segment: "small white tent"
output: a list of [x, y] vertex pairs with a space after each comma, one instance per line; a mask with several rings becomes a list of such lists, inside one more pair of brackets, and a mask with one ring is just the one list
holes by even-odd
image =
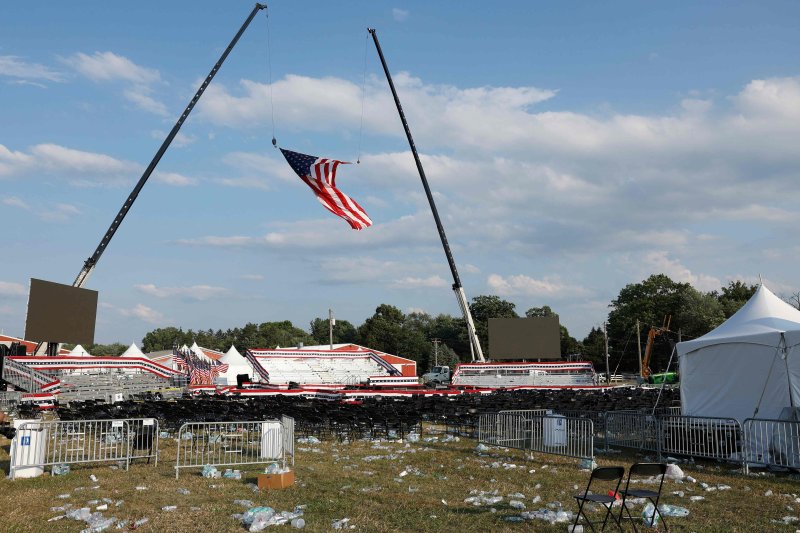
[[138, 348], [134, 342], [128, 347], [124, 353], [122, 353], [120, 357], [132, 358], [136, 358], [145, 357], [142, 351]]
[[682, 413], [689, 416], [736, 418], [741, 423], [747, 418], [778, 419], [784, 407], [800, 406], [800, 312], [773, 294], [762, 284], [749, 301], [736, 313], [720, 326], [698, 339], [679, 343], [677, 347], [680, 371]]
[[70, 351], [69, 356], [72, 357], [90, 357], [91, 355], [79, 344], [78, 344]]
[[208, 362], [212, 362], [212, 359], [208, 357], [202, 349], [198, 346], [195, 341], [190, 348], [191, 352], [196, 356], [202, 361]]
[[228, 351], [220, 358], [219, 363], [228, 364], [229, 366], [226, 372], [219, 377], [223, 377], [226, 380], [228, 385], [237, 385], [237, 375], [244, 374], [253, 377], [253, 370], [249, 361], [239, 353], [233, 345], [232, 345]]

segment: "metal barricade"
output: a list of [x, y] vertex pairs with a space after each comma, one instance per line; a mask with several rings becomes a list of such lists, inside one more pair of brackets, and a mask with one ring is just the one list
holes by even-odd
[[294, 418], [283, 415], [280, 419], [284, 429], [283, 434], [283, 443], [284, 453], [291, 456], [291, 463], [294, 467], [295, 455], [294, 449], [295, 441], [295, 422]]
[[659, 445], [659, 460], [662, 454], [672, 454], [729, 461], [740, 462], [742, 458], [741, 449], [741, 426], [737, 420], [730, 418], [683, 416], [670, 415], [659, 417], [660, 434]]
[[479, 416], [478, 433], [478, 441], [484, 443], [504, 447], [520, 449], [525, 449], [530, 433], [530, 421], [518, 414], [500, 413], [487, 413]]
[[154, 459], [154, 464], [156, 467], [158, 463], [159, 447], [159, 439], [160, 433], [158, 420], [154, 418], [139, 418], [137, 419], [127, 419], [130, 429], [129, 438], [130, 442], [129, 451], [129, 457], [131, 460], [138, 459], [147, 459], [149, 464], [150, 459]]
[[743, 424], [742, 429], [743, 450], [745, 470], [751, 465], [766, 466], [771, 466], [796, 469], [800, 468], [800, 421], [772, 419], [746, 419]]
[[209, 422], [192, 422], [183, 424], [178, 432], [176, 469], [176, 480], [181, 469], [202, 467], [206, 465], [217, 466], [231, 466], [280, 462], [285, 467], [287, 450], [285, 444], [290, 439], [292, 443], [292, 452], [294, 447], [293, 420], [285, 425], [283, 421], [274, 420], [262, 421]]
[[22, 396], [23, 392], [15, 392], [0, 392], [0, 411], [7, 412], [13, 409], [20, 400]]
[[611, 446], [657, 451], [658, 447], [658, 436], [657, 418], [653, 415], [635, 411], [607, 411], [605, 415], [605, 447], [607, 451]]
[[519, 411], [483, 414], [479, 416], [478, 442], [504, 447], [535, 451], [550, 454], [590, 459], [594, 457], [594, 430], [592, 420], [588, 418], [568, 417], [557, 415], [529, 414], [534, 411]]
[[531, 409], [527, 410], [505, 410], [498, 412], [501, 414], [508, 414], [519, 415], [527, 419], [536, 416], [544, 416], [549, 414], [550, 410], [546, 409]]
[[556, 455], [560, 455], [582, 459], [594, 459], [594, 426], [591, 418], [568, 417], [556, 414], [550, 415], [533, 417], [531, 424], [530, 440], [527, 449], [538, 452]]
[[38, 469], [33, 475], [39, 475], [44, 467], [59, 464], [111, 462], [124, 462], [127, 471], [129, 465], [130, 427], [127, 420], [86, 420], [84, 421], [19, 421], [19, 425], [11, 446], [11, 462], [9, 470], [11, 479], [18, 477], [32, 477], [26, 474]]

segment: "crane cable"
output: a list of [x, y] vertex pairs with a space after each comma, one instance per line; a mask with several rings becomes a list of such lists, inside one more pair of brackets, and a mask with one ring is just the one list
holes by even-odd
[[277, 143], [275, 133], [274, 105], [273, 100], [273, 89], [271, 65], [271, 39], [269, 21], [269, 15], [268, 8], [265, 8], [265, 15], [267, 22], [266, 24], [267, 28], [267, 57], [268, 75], [270, 98], [271, 125], [272, 127], [272, 145], [277, 148]]

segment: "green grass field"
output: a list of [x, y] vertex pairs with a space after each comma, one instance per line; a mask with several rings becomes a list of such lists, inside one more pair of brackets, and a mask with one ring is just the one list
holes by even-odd
[[[242, 498], [282, 511], [305, 505], [305, 531], [332, 531], [332, 520], [348, 518], [353, 531], [395, 532], [400, 531], [460, 532], [567, 531], [567, 525], [537, 520], [510, 522], [522, 512], [509, 506], [509, 494], [522, 493], [527, 512], [545, 507], [550, 502], [561, 502], [566, 510], [578, 510], [572, 495], [582, 491], [589, 477], [575, 459], [495, 448], [479, 456], [474, 440], [462, 438], [457, 442], [424, 441], [432, 435], [426, 432], [419, 443], [357, 441], [352, 443], [297, 444], [296, 484], [288, 489], [254, 492], [250, 486], [263, 467], [243, 468], [243, 480], [202, 478], [199, 469], [183, 471], [178, 481], [174, 474], [175, 441], [162, 439], [159, 465], [135, 464], [127, 471], [106, 465], [74, 466], [68, 475], [0, 481], [0, 532], [81, 531], [87, 524], [69, 519], [47, 521], [64, 513], [50, 510], [54, 506], [97, 507], [86, 502], [107, 498], [113, 500], [104, 516], [135, 520], [146, 516], [150, 521], [139, 530], [164, 532], [245, 531], [244, 525], [230, 516], [246, 509], [232, 502]], [[666, 481], [664, 502], [689, 508], [689, 517], [671, 519], [672, 530], [733, 532], [794, 531], [799, 526], [773, 522], [800, 515], [799, 478], [787, 474], [743, 476], [732, 464], [680, 464], [685, 473], [697, 479], [697, 483]], [[491, 506], [464, 503], [472, 491], [497, 491], [504, 500]], [[628, 466], [643, 456], [613, 454], [597, 456], [598, 464]], [[0, 465], [7, 474], [9, 441], [0, 442]], [[726, 490], [705, 490], [700, 484], [731, 486]], [[174, 512], [161, 511], [166, 505], [177, 505]], [[292, 530], [289, 524], [266, 529]], [[691, 495], [704, 496], [703, 501], [689, 501]], [[177, 489], [189, 489], [190, 495], [179, 494]], [[96, 483], [88, 479], [92, 473], [99, 479]], [[684, 491], [684, 497], [673, 495], [673, 491]]]

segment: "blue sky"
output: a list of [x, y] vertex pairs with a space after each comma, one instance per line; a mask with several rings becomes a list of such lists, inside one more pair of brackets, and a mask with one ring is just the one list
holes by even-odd
[[[228, 328], [251, 322], [289, 319], [302, 328], [332, 307], [336, 316], [359, 324], [384, 302], [407, 311], [458, 314], [445, 257], [367, 28], [376, 27], [422, 157], [468, 297], [495, 293], [517, 304], [518, 311], [549, 304], [579, 339], [605, 319], [608, 305], [622, 287], [660, 271], [703, 290], [716, 289], [734, 279], [763, 280], [779, 295], [799, 290], [795, 265], [798, 256], [800, 92], [798, 6], [795, 2], [687, 2], [666, 4], [562, 2], [283, 2], [270, 5], [269, 40], [264, 12], [257, 16], [195, 109], [98, 264], [86, 287], [100, 291], [96, 341], [131, 343], [155, 327]], [[0, 272], [0, 327], [8, 334], [23, 334], [28, 278], [71, 283], [195, 90], [251, 10], [253, 2], [174, 1], [46, 3], [10, 1], [0, 5], [0, 228], [5, 256]], [[277, 140], [286, 149], [361, 163], [340, 169], [337, 184], [364, 207], [376, 225], [358, 233], [323, 209], [269, 143], [273, 134], [271, 92]]]

